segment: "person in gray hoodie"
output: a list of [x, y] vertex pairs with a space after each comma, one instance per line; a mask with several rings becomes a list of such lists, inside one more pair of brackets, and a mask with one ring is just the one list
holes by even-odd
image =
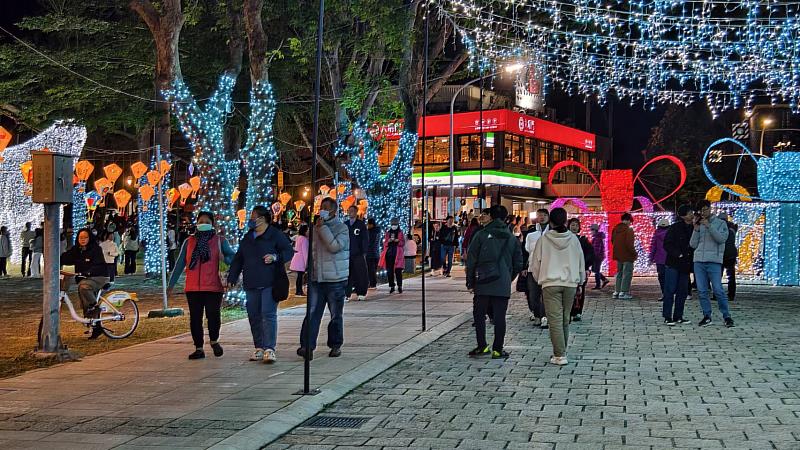
[[734, 322], [730, 315], [727, 295], [721, 284], [722, 265], [726, 241], [729, 232], [727, 223], [711, 213], [711, 205], [709, 201], [703, 200], [696, 205], [695, 212], [694, 230], [690, 240], [690, 245], [694, 250], [694, 270], [700, 302], [704, 317], [698, 325], [704, 327], [712, 324], [711, 316], [712, 312], [709, 294], [709, 282], [712, 288], [726, 327], [734, 327]]
[[[308, 269], [307, 303], [310, 310], [310, 324], [304, 320], [300, 337], [300, 346], [297, 350], [297, 355], [313, 360], [313, 352], [316, 347], [319, 330], [326, 305], [330, 311], [331, 319], [328, 328], [327, 344], [330, 349], [329, 357], [340, 357], [344, 339], [343, 320], [343, 311], [350, 264], [349, 255], [350, 243], [348, 227], [337, 217], [338, 205], [334, 199], [326, 198], [321, 201], [319, 216], [315, 222], [311, 244], [312, 259]], [[310, 338], [307, 343], [309, 330]]]

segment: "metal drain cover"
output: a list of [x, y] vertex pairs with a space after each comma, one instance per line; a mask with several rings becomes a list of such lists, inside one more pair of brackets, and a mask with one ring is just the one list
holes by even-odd
[[302, 426], [306, 427], [323, 428], [342, 428], [351, 429], [360, 428], [365, 423], [371, 419], [367, 417], [357, 417], [335, 416], [317, 416], [305, 422]]

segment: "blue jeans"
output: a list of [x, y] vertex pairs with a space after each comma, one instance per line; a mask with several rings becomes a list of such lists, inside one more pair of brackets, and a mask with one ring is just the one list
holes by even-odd
[[672, 267], [665, 266], [664, 271], [664, 277], [662, 314], [665, 319], [679, 320], [683, 318], [685, 302], [687, 297], [688, 281], [689, 274], [680, 272]]
[[442, 245], [441, 250], [441, 258], [443, 262], [443, 271], [445, 274], [449, 274], [451, 270], [453, 262], [454, 256], [454, 246], [450, 245]]
[[711, 317], [712, 312], [709, 291], [709, 281], [720, 311], [725, 319], [730, 317], [727, 294], [723, 288], [721, 280], [722, 274], [722, 267], [721, 263], [705, 262], [694, 262], [694, 270], [701, 306], [704, 316]]
[[[340, 348], [344, 342], [343, 329], [343, 311], [347, 281], [324, 283], [309, 281], [307, 289], [307, 299], [310, 310], [310, 327], [310, 348], [313, 352], [316, 347], [317, 340], [323, 314], [327, 305], [331, 315], [331, 319], [328, 326], [328, 337], [327, 344], [330, 349]], [[307, 336], [308, 324], [305, 318], [301, 329], [300, 342], [302, 348], [307, 348]]]
[[255, 348], [260, 349], [270, 349], [275, 350], [278, 330], [277, 315], [277, 304], [272, 295], [272, 288], [249, 289], [245, 290], [246, 298], [246, 308], [251, 331]]

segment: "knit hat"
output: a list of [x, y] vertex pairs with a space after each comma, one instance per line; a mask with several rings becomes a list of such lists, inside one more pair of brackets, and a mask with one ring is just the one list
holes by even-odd
[[670, 222], [667, 218], [663, 218], [659, 220], [657, 226], [660, 227], [668, 227], [670, 226]]

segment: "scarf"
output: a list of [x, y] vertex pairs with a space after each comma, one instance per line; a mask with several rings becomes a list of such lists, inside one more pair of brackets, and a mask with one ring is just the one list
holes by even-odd
[[215, 231], [202, 231], [204, 232], [197, 231], [194, 235], [196, 242], [195, 248], [193, 250], [189, 266], [189, 269], [194, 269], [198, 262], [203, 263], [208, 262], [210, 255], [209, 243], [215, 234]]

